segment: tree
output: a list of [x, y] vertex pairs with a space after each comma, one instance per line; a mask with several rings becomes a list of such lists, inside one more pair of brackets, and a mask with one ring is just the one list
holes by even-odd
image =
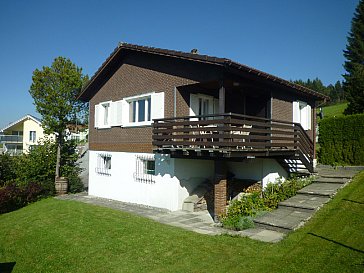
[[37, 69], [33, 72], [32, 83], [29, 91], [34, 100], [37, 112], [42, 116], [42, 123], [45, 133], [50, 134], [54, 133], [58, 144], [57, 149], [56, 172], [56, 177], [60, 177], [61, 151], [64, 141], [64, 137], [66, 126], [70, 120], [76, 118], [84, 113], [86, 106], [83, 102], [78, 101], [77, 99], [82, 87], [89, 78], [82, 73], [82, 69], [78, 67], [69, 60], [63, 57], [57, 57], [50, 67], [43, 67], [41, 71]]
[[344, 50], [344, 56], [346, 59], [344, 66], [347, 73], [343, 75], [345, 79], [343, 86], [344, 90], [347, 94], [347, 98], [349, 102], [348, 106], [344, 113], [347, 114], [364, 113], [364, 82], [363, 78], [364, 74], [364, 0], [360, 0], [355, 12], [352, 20], [351, 31], [348, 36], [346, 50]]

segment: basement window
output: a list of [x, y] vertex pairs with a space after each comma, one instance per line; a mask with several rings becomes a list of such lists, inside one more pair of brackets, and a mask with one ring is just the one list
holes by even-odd
[[97, 157], [97, 162], [96, 173], [103, 175], [111, 175], [111, 155], [109, 154], [98, 154]]
[[136, 158], [136, 169], [134, 175], [134, 177], [135, 181], [147, 183], [151, 183], [155, 182], [155, 160], [154, 155], [137, 155]]

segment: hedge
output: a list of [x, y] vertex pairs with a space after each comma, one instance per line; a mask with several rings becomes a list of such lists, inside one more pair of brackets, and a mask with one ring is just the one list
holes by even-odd
[[335, 117], [324, 119], [320, 122], [319, 129], [319, 143], [320, 147], [318, 154], [319, 162], [323, 164], [335, 165], [339, 164], [346, 165], [364, 165], [364, 114], [359, 114], [357, 115], [353, 115], [341, 117]]

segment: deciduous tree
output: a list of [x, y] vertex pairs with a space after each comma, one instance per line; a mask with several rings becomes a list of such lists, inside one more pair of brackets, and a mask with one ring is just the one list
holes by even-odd
[[45, 133], [49, 134], [54, 133], [58, 144], [57, 152], [56, 173], [56, 177], [60, 177], [61, 149], [64, 141], [64, 137], [66, 126], [70, 120], [84, 113], [85, 108], [85, 104], [77, 100], [77, 97], [80, 92], [82, 87], [87, 80], [87, 76], [83, 75], [82, 69], [78, 67], [68, 59], [61, 57], [57, 57], [50, 67], [44, 66], [41, 70], [37, 69], [33, 72], [32, 83], [29, 91], [34, 100], [37, 112], [42, 116], [42, 123]]

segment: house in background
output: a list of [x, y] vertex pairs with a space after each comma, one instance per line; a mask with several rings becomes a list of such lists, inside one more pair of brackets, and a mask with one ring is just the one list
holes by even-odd
[[90, 109], [89, 136], [89, 194], [96, 196], [174, 210], [182, 209], [186, 199], [205, 183], [211, 183], [213, 200], [213, 214], [217, 216], [224, 212], [229, 196], [229, 175], [237, 178], [261, 181], [264, 186], [280, 177], [286, 177], [290, 173], [305, 170], [312, 173], [315, 162], [315, 140], [316, 106], [318, 101], [327, 99], [322, 94], [253, 68], [226, 59], [200, 55], [194, 51], [189, 53], [121, 43], [101, 66], [83, 90], [79, 99], [89, 102]]
[[41, 121], [37, 118], [33, 116], [28, 114], [16, 121], [11, 123], [0, 130], [0, 141], [3, 145], [3, 152], [6, 152], [12, 155], [17, 155], [22, 153], [26, 153], [30, 150], [33, 145], [38, 145], [40, 139], [44, 138], [44, 134], [43, 129], [41, 125]]

